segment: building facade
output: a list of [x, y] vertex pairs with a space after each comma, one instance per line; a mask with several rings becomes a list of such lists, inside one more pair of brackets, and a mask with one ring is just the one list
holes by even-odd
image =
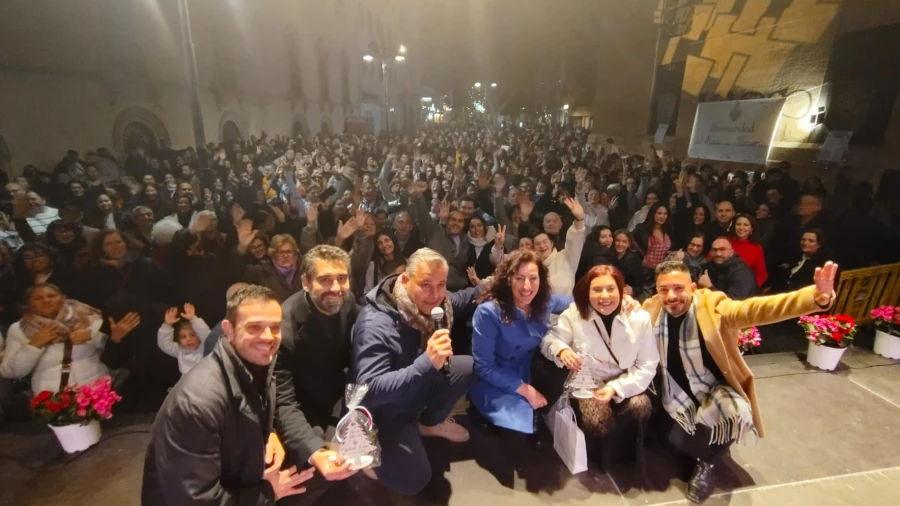
[[[417, 60], [418, 10], [413, 0], [258, 1], [187, 0], [196, 58], [203, 126], [208, 143], [261, 134], [314, 134], [320, 131], [343, 132], [347, 117], [368, 123], [370, 133], [380, 133], [386, 123], [383, 111], [393, 107], [392, 130], [415, 129], [418, 110], [420, 73]], [[121, 156], [132, 143], [156, 144], [165, 139], [177, 147], [195, 144], [179, 0], [89, 0], [73, 2], [37, 0], [7, 4], [0, 22], [0, 116], [0, 144], [8, 146], [3, 162], [16, 174], [28, 163], [50, 169], [69, 148], [84, 151], [106, 146]], [[391, 48], [403, 44], [410, 50], [404, 63], [391, 65], [384, 77], [380, 67], [363, 61], [362, 56], [373, 42]]]

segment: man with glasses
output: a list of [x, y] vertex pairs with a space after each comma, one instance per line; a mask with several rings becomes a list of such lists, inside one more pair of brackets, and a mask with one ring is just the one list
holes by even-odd
[[816, 312], [827, 311], [834, 299], [834, 281], [838, 266], [830, 261], [815, 271], [814, 285], [789, 293], [740, 301], [731, 300], [723, 293], [698, 288], [691, 280], [687, 266], [679, 261], [664, 261], [656, 267], [657, 295], [645, 301], [643, 308], [650, 313], [660, 357], [658, 380], [663, 411], [658, 418], [662, 439], [673, 443], [677, 450], [698, 459], [687, 489], [688, 500], [700, 504], [709, 497], [714, 487], [713, 471], [732, 443], [750, 441], [765, 436], [754, 386], [753, 374], [744, 361], [738, 346], [739, 329], [770, 324]]
[[219, 340], [215, 351], [184, 376], [168, 395], [153, 424], [145, 460], [141, 499], [142, 505], [255, 504], [272, 504], [283, 498], [303, 493], [302, 484], [312, 477], [314, 469], [298, 472], [295, 465], [283, 470], [284, 451], [274, 431], [275, 405], [275, 387], [272, 377], [273, 364], [281, 341], [282, 314], [281, 307], [272, 291], [262, 286], [247, 286], [236, 291], [228, 301], [226, 320], [222, 323], [225, 339]]
[[720, 237], [713, 241], [710, 252], [712, 262], [708, 264], [706, 269], [697, 281], [697, 285], [702, 288], [723, 292], [732, 300], [741, 300], [746, 299], [757, 294], [757, 285], [754, 273], [740, 257], [736, 255], [730, 241], [725, 237]]

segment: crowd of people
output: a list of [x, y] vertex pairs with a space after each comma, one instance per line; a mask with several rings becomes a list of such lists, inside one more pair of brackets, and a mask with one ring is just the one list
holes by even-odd
[[[191, 504], [221, 497], [250, 497], [260, 504], [284, 498], [311, 505], [356, 474], [329, 445], [342, 412], [346, 384], [368, 384], [365, 402], [379, 431], [381, 466], [363, 470], [366, 476], [401, 494], [416, 495], [432, 478], [422, 436], [467, 442], [469, 432], [449, 414], [468, 395], [473, 421], [541, 439], [541, 416], [563, 395], [567, 374], [582, 369], [585, 356], [597, 358], [602, 388], [573, 406], [584, 433], [598, 443], [632, 430], [640, 441], [656, 404], [678, 430], [703, 444], [687, 494], [700, 503], [712, 492], [712, 469], [731, 443], [764, 434], [750, 373], [737, 351], [735, 330], [827, 309], [838, 269], [889, 261], [896, 252], [877, 246], [886, 226], [878, 221], [870, 186], [853, 185], [850, 198], [837, 199], [814, 177], [799, 185], [786, 162], [751, 172], [662, 157], [652, 145], [645, 154], [625, 155], [611, 140], [591, 145], [583, 129], [454, 127], [445, 124], [411, 135], [382, 137], [320, 134], [311, 138], [261, 135], [233, 143], [174, 150], [166, 143], [151, 152], [138, 146], [120, 161], [103, 149], [83, 157], [70, 150], [51, 173], [30, 165], [16, 178], [0, 173], [0, 325], [6, 327], [0, 372], [0, 420], [14, 415], [18, 390], [56, 390], [111, 374], [122, 399], [120, 411], [158, 411], [147, 456], [143, 494], [144, 504]], [[430, 317], [436, 307], [444, 311], [440, 323]]]

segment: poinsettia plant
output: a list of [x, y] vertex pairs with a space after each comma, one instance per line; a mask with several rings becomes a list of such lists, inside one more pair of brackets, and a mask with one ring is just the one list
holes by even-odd
[[742, 329], [739, 333], [739, 339], [738, 343], [742, 354], [749, 352], [761, 345], [761, 336], [756, 326], [745, 329]]
[[112, 406], [122, 399], [111, 387], [111, 378], [107, 376], [87, 385], [81, 385], [67, 386], [61, 391], [54, 393], [47, 390], [38, 393], [31, 402], [31, 407], [37, 419], [52, 426], [62, 426], [76, 424], [84, 425], [94, 420], [108, 419], [112, 417]]
[[856, 327], [855, 320], [849, 316], [841, 314], [837, 315], [816, 315], [799, 317], [799, 323], [804, 330], [806, 334], [807, 339], [813, 342], [817, 345], [838, 348], [845, 348], [851, 345], [856, 333]]
[[900, 336], [900, 307], [884, 305], [870, 311], [870, 315], [875, 321], [875, 326], [877, 330], [896, 336]]

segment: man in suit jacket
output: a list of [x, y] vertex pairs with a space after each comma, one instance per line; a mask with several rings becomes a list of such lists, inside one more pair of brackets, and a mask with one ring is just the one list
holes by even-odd
[[428, 213], [428, 205], [422, 196], [427, 188], [427, 181], [416, 181], [416, 193], [410, 196], [409, 211], [414, 218], [420, 233], [420, 237], [426, 248], [432, 249], [438, 252], [448, 261], [449, 269], [446, 284], [447, 291], [457, 291], [466, 288], [469, 284], [467, 269], [470, 245], [465, 233], [465, 217], [461, 211], [451, 211], [447, 217], [447, 226], [443, 226]]
[[737, 343], [740, 329], [773, 323], [828, 309], [834, 298], [834, 281], [838, 266], [830, 262], [815, 272], [815, 285], [785, 294], [734, 301], [721, 292], [698, 289], [691, 280], [688, 268], [680, 261], [665, 261], [656, 267], [657, 295], [644, 303], [644, 309], [650, 313], [659, 346], [661, 393], [663, 408], [670, 418], [676, 437], [686, 443], [679, 449], [684, 450], [688, 446], [700, 446], [698, 461], [687, 490], [688, 499], [696, 503], [706, 501], [713, 489], [713, 471], [716, 461], [725, 454], [731, 443], [752, 435], [763, 437], [765, 433], [759, 411], [752, 373], [742, 358]]

